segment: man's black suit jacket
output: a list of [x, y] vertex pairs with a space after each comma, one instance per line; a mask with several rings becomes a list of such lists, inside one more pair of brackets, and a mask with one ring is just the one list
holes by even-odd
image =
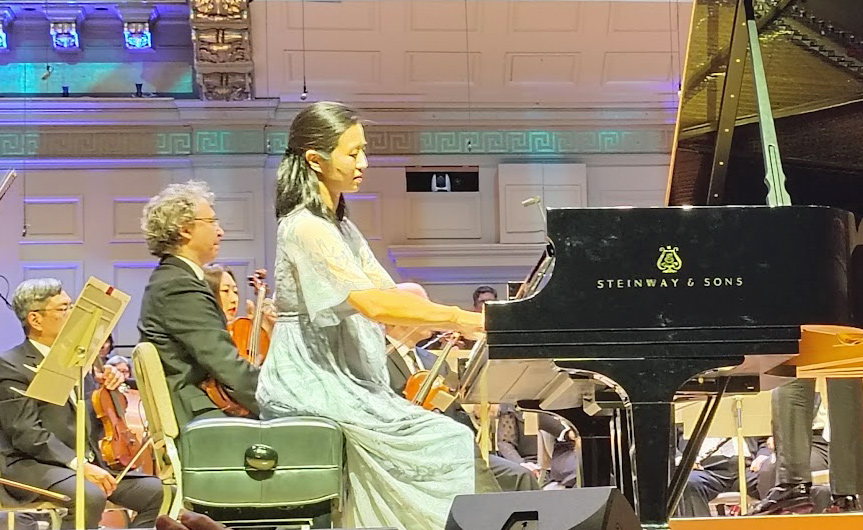
[[[26, 390], [35, 375], [35, 369], [44, 358], [28, 339], [21, 344], [0, 355], [0, 450], [4, 461], [4, 473], [9, 479], [30, 484], [55, 484], [74, 475], [74, 471], [67, 466], [75, 458], [76, 424], [75, 408], [70, 399], [62, 406], [22, 396], [11, 389]], [[96, 441], [90, 436], [88, 440], [88, 458], [104, 467]], [[16, 491], [16, 496], [21, 496], [20, 492]]]
[[[387, 367], [390, 379], [390, 386], [398, 395], [403, 395], [404, 390], [408, 379], [412, 375], [410, 369], [405, 361], [395, 349], [388, 354]], [[438, 356], [423, 348], [417, 347], [416, 351], [423, 363], [425, 369], [430, 369]], [[446, 377], [449, 372], [448, 366], [444, 365], [441, 375]]]
[[153, 272], [144, 293], [138, 325], [140, 340], [153, 343], [158, 350], [164, 369], [178, 423], [181, 428], [194, 418], [205, 414], [209, 416], [219, 414], [218, 408], [197, 385], [211, 376], [228, 388], [234, 400], [258, 415], [258, 408], [255, 398], [259, 369], [239, 357], [235, 346], [226, 328], [225, 316], [215, 296], [204, 281], [197, 278], [189, 265], [177, 257], [169, 256], [164, 258]]

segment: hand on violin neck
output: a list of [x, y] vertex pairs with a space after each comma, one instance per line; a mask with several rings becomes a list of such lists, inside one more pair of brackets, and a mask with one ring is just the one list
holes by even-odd
[[[262, 307], [262, 314], [261, 327], [269, 334], [271, 334], [277, 318], [277, 314], [272, 299], [266, 298]], [[255, 314], [256, 307], [254, 302], [247, 299], [246, 304], [247, 314], [248, 318], [253, 319]]]
[[100, 385], [104, 385], [109, 390], [115, 390], [121, 386], [125, 381], [125, 375], [113, 366], [105, 366], [102, 371], [94, 370], [94, 376], [96, 380]]

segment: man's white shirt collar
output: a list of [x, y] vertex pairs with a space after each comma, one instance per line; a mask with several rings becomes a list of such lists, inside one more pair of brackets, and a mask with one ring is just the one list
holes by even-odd
[[50, 347], [31, 339], [28, 339], [29, 341], [37, 350], [43, 357], [47, 357], [50, 351]]
[[196, 263], [187, 258], [182, 256], [177, 255], [175, 256], [184, 262], [189, 265], [196, 277], [200, 280], [204, 281], [204, 273], [202, 268]]

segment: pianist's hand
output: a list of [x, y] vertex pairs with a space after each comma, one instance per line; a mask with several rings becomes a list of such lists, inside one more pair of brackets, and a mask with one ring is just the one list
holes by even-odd
[[484, 336], [484, 317], [483, 313], [478, 313], [469, 311], [459, 310], [456, 320], [456, 331], [466, 338], [472, 340], [478, 340]]

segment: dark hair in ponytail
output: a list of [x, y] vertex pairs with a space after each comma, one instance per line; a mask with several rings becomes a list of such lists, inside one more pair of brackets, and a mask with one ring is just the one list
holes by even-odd
[[277, 173], [275, 209], [277, 218], [287, 215], [298, 206], [304, 206], [313, 214], [338, 224], [345, 216], [345, 200], [341, 196], [334, 216], [321, 199], [317, 176], [305, 158], [305, 151], [314, 150], [326, 157], [337, 147], [340, 136], [349, 128], [360, 121], [354, 110], [340, 103], [332, 102], [317, 102], [301, 110], [293, 121], [290, 129], [287, 148]]

